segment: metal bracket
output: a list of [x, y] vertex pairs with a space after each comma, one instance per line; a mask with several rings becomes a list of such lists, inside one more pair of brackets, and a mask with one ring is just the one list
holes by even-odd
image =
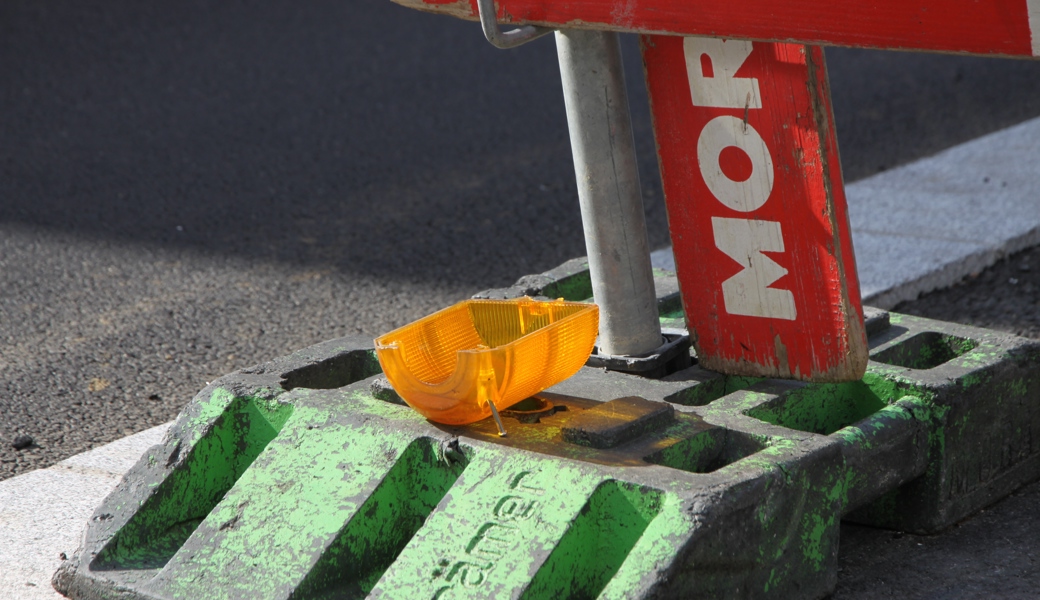
[[662, 345], [649, 353], [637, 356], [603, 354], [598, 347], [594, 347], [593, 351], [586, 363], [588, 367], [599, 368], [658, 379], [671, 373], [692, 366], [692, 360], [690, 353], [691, 341], [687, 331], [679, 329], [662, 329]]
[[498, 24], [494, 0], [477, 0], [478, 10], [483, 31], [486, 38], [491, 44], [500, 49], [507, 49], [514, 48], [550, 33], [553, 29], [534, 26], [524, 26], [508, 31], [502, 31]]

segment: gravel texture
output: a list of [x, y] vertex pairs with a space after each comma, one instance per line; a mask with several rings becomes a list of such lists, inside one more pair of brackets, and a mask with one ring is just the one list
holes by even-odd
[[841, 527], [838, 586], [831, 600], [931, 599], [956, 600], [1000, 598], [1004, 600], [1035, 599], [1040, 588], [1040, 549], [1037, 542], [1040, 526], [1040, 483], [1034, 483], [1020, 489], [999, 502], [935, 536], [922, 536], [846, 524]]

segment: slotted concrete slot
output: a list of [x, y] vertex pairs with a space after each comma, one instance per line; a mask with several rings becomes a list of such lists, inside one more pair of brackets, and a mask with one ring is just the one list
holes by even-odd
[[869, 417], [906, 394], [899, 385], [889, 380], [868, 373], [862, 381], [832, 384], [818, 384], [794, 390], [746, 411], [746, 415], [785, 428], [824, 435], [828, 435]]
[[176, 467], [133, 516], [104, 546], [91, 563], [91, 567], [100, 571], [123, 572], [135, 580], [159, 572], [175, 554], [259, 455], [278, 434], [293, 411], [293, 406], [261, 398], [239, 397], [233, 400], [183, 458], [178, 449], [166, 460]]
[[887, 364], [915, 369], [931, 369], [946, 363], [975, 349], [978, 345], [977, 341], [953, 335], [944, 334], [937, 332], [923, 332], [873, 355], [872, 360]]
[[473, 449], [461, 446], [450, 461], [440, 455], [438, 442], [429, 438], [420, 438], [409, 444], [382, 481], [349, 522], [345, 524], [291, 596], [292, 600], [323, 598], [352, 599], [365, 597], [420, 529], [429, 515], [448, 492], [468, 465]]
[[649, 525], [661, 510], [663, 494], [655, 489], [609, 479], [597, 487], [541, 568], [537, 572], [521, 598], [531, 600], [570, 598], [578, 600], [597, 598], [619, 569]]
[[767, 445], [764, 439], [738, 431], [721, 428], [714, 428], [692, 437], [685, 439], [646, 457], [647, 462], [693, 473], [711, 473], [763, 450]]
[[664, 401], [685, 406], [704, 406], [728, 395], [747, 389], [762, 380], [758, 378], [722, 375], [694, 367], [662, 378], [666, 381], [691, 381], [696, 383], [664, 397]]

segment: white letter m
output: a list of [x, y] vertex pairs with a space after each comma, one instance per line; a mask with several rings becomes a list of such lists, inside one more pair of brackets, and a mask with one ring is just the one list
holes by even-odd
[[743, 270], [721, 284], [726, 312], [730, 314], [790, 320], [795, 320], [797, 316], [793, 293], [789, 290], [769, 288], [771, 284], [787, 274], [787, 270], [768, 257], [762, 252], [784, 252], [784, 245], [780, 222], [712, 217], [715, 244], [718, 249], [743, 266]]

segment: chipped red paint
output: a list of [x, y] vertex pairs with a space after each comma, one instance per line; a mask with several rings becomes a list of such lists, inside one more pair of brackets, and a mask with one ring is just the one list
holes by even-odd
[[[1030, 13], [1038, 13], [1036, 0], [748, 0], [741, 2], [722, 2], [712, 0], [497, 0], [498, 15], [502, 23], [530, 23], [556, 27], [609, 29], [654, 34], [689, 35], [860, 47], [1017, 56], [1033, 56]], [[393, 0], [402, 5], [472, 19], [478, 18], [475, 0]]]
[[866, 339], [822, 49], [813, 46], [645, 35], [641, 40], [677, 270], [687, 317], [701, 365], [723, 372], [822, 381], [852, 380], [862, 378], [867, 358]]

